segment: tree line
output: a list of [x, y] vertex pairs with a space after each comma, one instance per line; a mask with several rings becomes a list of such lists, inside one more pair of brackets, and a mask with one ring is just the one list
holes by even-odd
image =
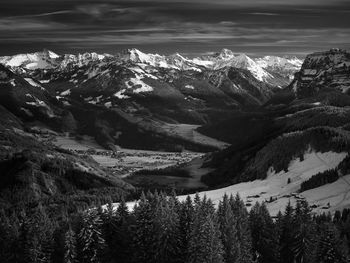
[[346, 263], [349, 258], [350, 219], [350, 210], [337, 211], [333, 217], [329, 214], [313, 215], [307, 202], [303, 200], [298, 201], [294, 208], [289, 202], [283, 213], [279, 212], [276, 217], [271, 216], [265, 204], [256, 203], [248, 213], [244, 203], [239, 196], [224, 196], [216, 208], [211, 200], [197, 195], [192, 199], [188, 197], [180, 202], [175, 195], [167, 196], [162, 193], [149, 193], [141, 195], [140, 201], [136, 204], [133, 210], [129, 211], [123, 199], [117, 207], [110, 204], [104, 207], [89, 209], [79, 213], [68, 215], [62, 212], [62, 216], [53, 218], [47, 214], [44, 207], [40, 205], [30, 212], [8, 214], [0, 209], [0, 262], [47, 262], [84, 263], [88, 262], [163, 263], [314, 263]]

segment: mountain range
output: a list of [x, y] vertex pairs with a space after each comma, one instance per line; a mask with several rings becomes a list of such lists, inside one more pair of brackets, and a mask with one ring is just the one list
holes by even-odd
[[[0, 62], [7, 67], [2, 74], [11, 76], [8, 83], [14, 89], [5, 91], [3, 103], [27, 119], [40, 118], [32, 116], [39, 114], [41, 119], [45, 119], [44, 124], [60, 129], [64, 126], [62, 112], [71, 112], [78, 130], [93, 136], [105, 146], [117, 143], [130, 147], [134, 147], [138, 132], [130, 131], [128, 127], [139, 127], [135, 130], [153, 134], [155, 129], [159, 137], [168, 137], [162, 126], [166, 123], [186, 123], [200, 125], [210, 123], [222, 118], [230, 112], [245, 108], [254, 108], [267, 102], [276, 91], [287, 84], [291, 74], [299, 69], [302, 60], [295, 58], [290, 59], [266, 57], [255, 61], [244, 54], [235, 54], [231, 51], [224, 49], [221, 53], [201, 58], [189, 59], [177, 54], [166, 56], [155, 54], [145, 54], [134, 48], [114, 56], [106, 54], [89, 53], [74, 55], [59, 55], [47, 50], [38, 53], [1, 57]], [[92, 113], [88, 120], [84, 117], [87, 111]], [[137, 145], [137, 147], [150, 148], [149, 145]], [[116, 140], [115, 133], [122, 133]], [[281, 74], [281, 68], [289, 69]], [[194, 144], [185, 140], [184, 144]], [[184, 138], [174, 138], [180, 141]]]
[[[90, 136], [104, 148], [116, 151], [118, 146], [140, 150], [213, 152], [206, 156], [203, 167], [210, 171], [201, 177], [201, 182], [207, 189], [224, 187], [229, 185], [257, 180], [271, 180], [270, 176], [296, 169], [294, 163], [320, 157], [321, 161], [332, 164], [302, 176], [290, 175], [295, 184], [284, 195], [298, 191], [302, 181], [335, 168], [339, 178], [349, 172], [348, 153], [350, 149], [350, 110], [349, 77], [350, 54], [346, 51], [337, 49], [309, 54], [303, 61], [299, 58], [266, 56], [261, 58], [250, 58], [244, 54], [238, 54], [226, 49], [214, 54], [191, 59], [178, 54], [166, 56], [155, 54], [146, 54], [134, 48], [115, 55], [91, 53], [75, 55], [60, 55], [48, 50], [38, 53], [0, 57], [0, 99], [2, 122], [0, 127], [2, 138], [1, 154], [6, 159], [36, 144], [42, 145], [42, 134], [69, 134], [73, 137]], [[64, 152], [45, 144], [37, 149], [33, 156], [40, 156], [50, 164], [45, 173], [41, 164], [25, 155], [34, 170], [50, 175], [54, 165], [45, 159], [52, 155], [65, 160], [67, 178], [83, 168], [90, 175], [88, 185], [97, 180], [95, 176], [109, 177], [107, 171], [96, 171], [98, 165]], [[197, 140], [193, 133], [195, 132], [231, 145], [224, 149], [218, 145]], [[110, 184], [103, 180], [98, 182], [104, 186], [117, 185], [125, 191], [133, 187], [121, 180], [114, 181]], [[183, 132], [177, 132], [184, 123], [193, 130]], [[277, 200], [285, 200], [275, 192]], [[63, 184], [73, 184], [68, 178]], [[49, 192], [49, 182], [44, 189]], [[80, 184], [71, 187], [80, 189]], [[170, 127], [177, 127], [170, 132]]]

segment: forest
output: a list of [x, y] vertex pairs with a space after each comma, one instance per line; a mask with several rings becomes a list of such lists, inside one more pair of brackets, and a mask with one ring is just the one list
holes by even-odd
[[150, 192], [146, 194], [142, 193], [140, 200], [130, 212], [123, 200], [117, 206], [110, 204], [71, 213], [62, 207], [60, 213], [51, 214], [41, 205], [21, 211], [0, 210], [0, 262], [62, 262], [69, 263], [104, 262], [183, 263], [291, 263], [334, 263], [349, 262], [350, 210], [337, 211], [334, 215], [329, 214], [313, 215], [307, 201], [299, 200], [294, 207], [290, 203], [276, 216], [271, 216], [264, 203], [256, 203], [248, 213], [244, 203], [239, 196], [224, 196], [216, 207], [210, 199], [195, 196], [192, 200], [189, 196], [180, 202], [174, 194], [167, 196], [163, 193]]

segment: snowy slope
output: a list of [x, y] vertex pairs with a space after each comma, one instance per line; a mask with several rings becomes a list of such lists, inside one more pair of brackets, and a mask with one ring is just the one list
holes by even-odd
[[161, 68], [171, 70], [190, 71], [201, 72], [205, 70], [221, 70], [232, 67], [249, 70], [257, 80], [271, 84], [275, 84], [276, 80], [273, 74], [275, 70], [279, 72], [287, 71], [287, 76], [293, 75], [295, 71], [299, 70], [301, 61], [296, 58], [289, 59], [277, 57], [269, 56], [259, 59], [252, 59], [245, 54], [235, 53], [228, 49], [224, 49], [219, 53], [215, 55], [190, 59], [185, 57], [178, 53], [169, 56], [156, 54], [148, 54], [134, 48], [125, 51], [115, 56], [108, 54], [98, 54], [94, 52], [74, 55], [70, 54], [58, 55], [52, 51], [46, 50], [39, 52], [28, 54], [22, 54], [11, 56], [0, 57], [0, 63], [12, 67], [18, 67], [26, 70], [45, 69], [50, 69], [57, 68], [61, 70], [70, 69], [76, 67], [81, 67], [92, 62], [104, 62], [110, 60], [118, 61], [120, 63], [129, 63], [143, 67], [150, 66], [156, 68]]
[[188, 70], [201, 71], [197, 64], [192, 61], [193, 60], [188, 59], [177, 53], [169, 56], [164, 56], [157, 54], [148, 54], [144, 53], [137, 49], [133, 48], [126, 51], [121, 56], [122, 60], [142, 64], [146, 64], [155, 67], [182, 70]]
[[12, 56], [10, 56], [0, 57], [0, 63], [12, 67], [20, 67], [18, 66], [24, 67], [24, 68], [33, 70], [36, 69], [42, 69], [51, 68], [57, 65], [56, 59], [60, 56], [53, 52], [48, 50], [43, 50], [45, 51], [26, 54], [20, 54]]
[[296, 57], [292, 57], [290, 58], [286, 57], [270, 56], [265, 56], [261, 58], [256, 58], [255, 61], [260, 67], [265, 68], [283, 68], [286, 70], [294, 70], [296, 71], [300, 69], [302, 65], [303, 61], [300, 59]]
[[[289, 201], [294, 205], [298, 199], [306, 199], [313, 208], [313, 212], [319, 213], [326, 212], [333, 212], [344, 208], [350, 206], [350, 175], [343, 176], [334, 183], [326, 185], [300, 193], [297, 193], [300, 188], [301, 183], [316, 174], [334, 168], [346, 157], [347, 153], [324, 152], [326, 153], [313, 152], [304, 154], [304, 161], [296, 160], [292, 161], [289, 166], [288, 172], [281, 172], [276, 174], [274, 171], [270, 170], [266, 179], [232, 185], [228, 187], [209, 191], [205, 191], [198, 193], [201, 198], [205, 196], [211, 199], [216, 206], [225, 194], [230, 195], [234, 195], [239, 194], [246, 204], [248, 209], [253, 206], [256, 202], [266, 202], [267, 207], [272, 215], [276, 215], [280, 211], [284, 210]], [[137, 202], [128, 202], [127, 205], [131, 211]], [[178, 196], [179, 201], [184, 201], [188, 195]], [[287, 184], [289, 178], [291, 179], [291, 183]], [[191, 195], [192, 200], [196, 194]], [[119, 203], [114, 203], [116, 208]], [[272, 197], [272, 202], [269, 201]]]
[[[288, 172], [281, 172], [276, 174], [272, 171], [268, 172], [268, 177], [264, 180], [257, 180], [250, 182], [236, 184], [225, 188], [209, 191], [199, 193], [202, 198], [205, 194], [209, 198], [216, 204], [220, 201], [225, 193], [229, 195], [231, 194], [235, 195], [238, 193], [246, 203], [251, 203], [252, 205], [257, 202], [269, 201], [271, 197], [278, 199], [270, 203], [266, 203], [271, 214], [276, 215], [278, 211], [283, 210], [289, 200], [293, 205], [298, 198], [306, 198], [311, 205], [315, 204], [319, 207], [314, 211], [333, 211], [341, 208], [350, 203], [350, 195], [345, 195], [350, 189], [350, 185], [343, 182], [347, 179], [350, 184], [350, 176], [344, 177], [332, 184], [323, 186], [322, 187], [306, 191], [300, 194], [295, 194], [300, 188], [301, 183], [319, 172], [334, 168], [346, 157], [346, 153], [338, 153], [330, 152], [322, 153], [312, 152], [305, 154], [303, 161], [297, 160], [292, 161], [289, 166]], [[330, 202], [331, 207], [326, 209], [321, 208], [326, 206]], [[187, 196], [179, 196], [179, 200], [184, 200]], [[287, 184], [288, 178], [291, 178], [291, 183]]]
[[163, 56], [156, 54], [146, 54], [136, 49], [130, 49], [123, 54], [122, 59], [127, 61], [131, 61], [135, 63], [142, 63], [150, 65], [154, 67], [171, 68], [181, 70], [187, 70], [202, 71], [203, 66], [205, 69], [218, 70], [229, 67], [235, 67], [249, 70], [257, 80], [264, 81], [275, 78], [251, 58], [244, 54], [233, 53], [231, 50], [223, 49], [219, 55], [210, 57], [188, 59], [177, 53], [169, 56]]
[[87, 64], [92, 61], [101, 61], [106, 58], [112, 56], [108, 54], [98, 54], [94, 52], [90, 53], [76, 54], [78, 55], [66, 54], [61, 56], [49, 50], [45, 50], [41, 52], [30, 53], [26, 54], [20, 54], [12, 56], [8, 56], [0, 57], [0, 63], [10, 67], [20, 67], [28, 70], [43, 69], [51, 69], [56, 67], [65, 68], [71, 65], [82, 66]]

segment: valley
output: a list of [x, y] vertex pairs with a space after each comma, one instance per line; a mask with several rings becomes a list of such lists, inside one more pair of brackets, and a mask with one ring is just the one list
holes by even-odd
[[194, 159], [204, 157], [203, 153], [192, 152], [188, 151], [180, 152], [168, 152], [145, 150], [126, 149], [116, 146], [116, 151], [108, 151], [100, 146], [90, 137], [86, 136], [81, 140], [77, 140], [73, 137], [56, 136], [53, 140], [54, 145], [72, 152], [79, 155], [86, 155], [90, 156], [103, 167], [108, 168], [116, 176], [120, 178], [124, 178], [137, 171], [143, 169], [152, 170], [165, 168], [171, 166], [181, 165], [189, 162]]
[[70, 0], [1, 0], [0, 5], [0, 263], [350, 263], [350, 1], [254, 0], [194, 0], [190, 1], [168, 0]]
[[[205, 194], [214, 201], [219, 200], [226, 191], [233, 194], [240, 193], [248, 208], [256, 201], [265, 202], [273, 215], [289, 200], [295, 202], [302, 183], [316, 174], [338, 169], [338, 180], [347, 175], [347, 170], [339, 164], [350, 149], [349, 137], [350, 99], [346, 89], [349, 55], [346, 51], [336, 49], [307, 56], [304, 63], [300, 58], [269, 56], [254, 58], [225, 49], [212, 55], [190, 59], [179, 54], [165, 55], [145, 53], [136, 49], [129, 49], [117, 55], [90, 53], [74, 55], [58, 55], [51, 51], [1, 58], [1, 79], [0, 102], [8, 119], [4, 128], [11, 129], [24, 136], [33, 136], [42, 143], [95, 163], [110, 177], [120, 180], [140, 191], [164, 191], [168, 193], [173, 189], [182, 194], [201, 192], [201, 197]], [[333, 211], [347, 205], [347, 201], [321, 210], [332, 197], [325, 194], [316, 199], [305, 191], [308, 201], [313, 202], [315, 212]], [[90, 172], [85, 162], [80, 162], [79, 170]], [[292, 181], [288, 186], [284, 186], [287, 176]], [[333, 198], [337, 198], [344, 193], [338, 192]], [[297, 170], [298, 164], [306, 170]], [[272, 176], [270, 169], [277, 171]], [[252, 199], [247, 196], [260, 196]], [[331, 86], [324, 88], [326, 82]]]

